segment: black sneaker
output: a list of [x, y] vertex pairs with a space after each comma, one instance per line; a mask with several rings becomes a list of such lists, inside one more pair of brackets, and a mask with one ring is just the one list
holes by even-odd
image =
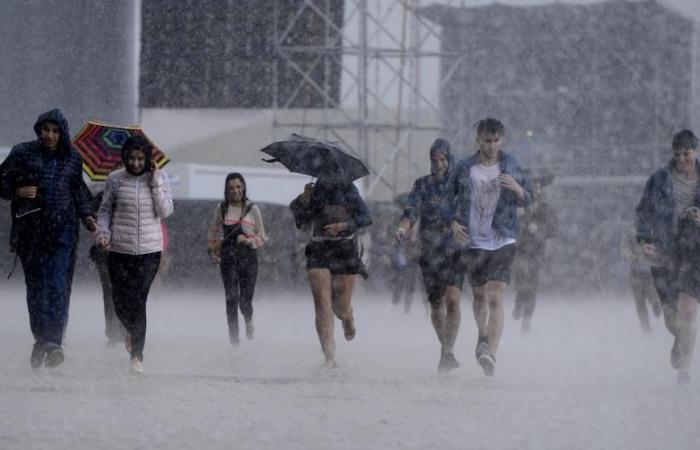
[[455, 357], [453, 353], [441, 353], [441, 355], [437, 370], [440, 373], [447, 372], [453, 369], [460, 367], [460, 365], [458, 361]]
[[495, 356], [487, 352], [487, 353], [481, 355], [479, 359], [479, 364], [482, 368], [485, 375], [489, 376], [493, 376], [495, 372], [495, 362], [496, 364]]
[[679, 360], [680, 356], [680, 350], [678, 346], [678, 341], [677, 337], [674, 341], [671, 351], [670, 355], [670, 359], [671, 365], [674, 369], [678, 369], [680, 364]]
[[475, 352], [475, 357], [477, 362], [479, 362], [481, 355], [488, 353], [488, 337], [486, 336], [479, 336]]
[[31, 353], [30, 362], [32, 368], [37, 369], [43, 365], [46, 357], [46, 351], [43, 343], [35, 342]]
[[45, 365], [50, 368], [56, 367], [61, 364], [64, 360], [64, 355], [62, 350], [59, 346], [48, 351], [46, 358]]

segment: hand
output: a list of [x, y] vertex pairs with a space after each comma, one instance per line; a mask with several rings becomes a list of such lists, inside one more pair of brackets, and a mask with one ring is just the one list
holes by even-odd
[[149, 163], [150, 171], [154, 173], [155, 174], [158, 170], [156, 162], [152, 158]]
[[307, 183], [304, 187], [304, 191], [302, 195], [303, 200], [307, 203], [310, 199], [314, 188], [314, 182], [309, 182], [311, 183]]
[[512, 176], [508, 174], [502, 173], [497, 177], [501, 187], [505, 188], [512, 191], [520, 196], [521, 196], [523, 189]]
[[700, 208], [694, 206], [687, 209], [686, 212], [687, 217], [693, 222], [696, 227], [700, 227]]
[[16, 189], [16, 195], [22, 198], [29, 198], [31, 199], [36, 198], [37, 194], [37, 186], [25, 186]]
[[102, 236], [97, 239], [97, 247], [101, 250], [105, 251], [109, 249], [109, 241], [106, 237]]
[[95, 232], [97, 228], [95, 219], [91, 216], [88, 216], [85, 220], [85, 224], [90, 232]]
[[647, 259], [651, 259], [658, 258], [659, 254], [658, 250], [655, 246], [654, 244], [649, 243], [645, 243], [641, 245], [642, 250], [644, 254]]
[[407, 237], [407, 233], [405, 228], [401, 227], [398, 227], [394, 235], [394, 240], [396, 244], [403, 242]]
[[453, 234], [454, 239], [459, 243], [463, 245], [467, 243], [471, 239], [467, 231], [467, 228], [456, 221], [454, 221], [450, 224], [450, 228]]
[[326, 225], [323, 229], [326, 233], [327, 234], [333, 237], [337, 236], [338, 234], [346, 229], [346, 227], [345, 223], [334, 223]]
[[242, 234], [239, 234], [237, 238], [237, 243], [242, 246], [251, 247], [252, 247], [252, 241]]

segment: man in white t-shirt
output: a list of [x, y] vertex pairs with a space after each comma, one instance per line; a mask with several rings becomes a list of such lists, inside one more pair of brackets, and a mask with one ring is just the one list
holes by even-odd
[[510, 268], [515, 252], [515, 244], [518, 231], [516, 207], [529, 205], [532, 198], [528, 183], [515, 159], [500, 149], [504, 143], [505, 127], [498, 119], [488, 118], [478, 122], [476, 126], [478, 151], [460, 162], [451, 175], [441, 207], [443, 218], [450, 226], [456, 244], [459, 248], [453, 257], [447, 292], [448, 303], [458, 304], [465, 274], [468, 276], [474, 299], [473, 310], [479, 333], [476, 350], [476, 359], [486, 375], [491, 376], [495, 370], [495, 356], [503, 330], [504, 314], [503, 298], [505, 289], [510, 280]]

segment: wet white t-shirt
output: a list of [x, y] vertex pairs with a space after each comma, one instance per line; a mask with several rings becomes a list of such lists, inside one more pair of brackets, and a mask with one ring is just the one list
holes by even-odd
[[498, 180], [500, 173], [500, 168], [498, 164], [489, 167], [478, 163], [470, 168], [471, 200], [469, 227], [469, 232], [471, 239], [470, 247], [488, 250], [496, 250], [506, 245], [515, 243], [515, 239], [505, 237], [492, 228], [492, 223], [500, 193], [500, 184]]

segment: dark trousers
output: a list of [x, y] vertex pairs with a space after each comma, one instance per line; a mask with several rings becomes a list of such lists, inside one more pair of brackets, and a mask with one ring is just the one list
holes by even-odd
[[226, 304], [226, 309], [229, 331], [229, 336], [232, 343], [238, 342], [238, 307], [246, 321], [252, 319], [253, 313], [253, 307], [252, 303], [258, 271], [257, 264], [257, 254], [255, 250], [238, 247], [234, 253], [223, 252], [220, 267], [222, 277], [225, 290]]
[[97, 266], [99, 273], [100, 282], [102, 287], [105, 322], [105, 334], [110, 342], [123, 341], [126, 335], [126, 330], [120, 320], [117, 316], [115, 311], [113, 299], [113, 292], [106, 255], [101, 262], [97, 262]]
[[516, 292], [515, 301], [516, 308], [520, 309], [524, 318], [529, 319], [533, 316], [536, 305], [538, 287], [539, 285], [539, 272], [541, 264], [541, 257], [536, 257], [525, 255], [516, 255], [512, 269], [514, 273], [514, 287]]
[[160, 264], [161, 252], [157, 252], [140, 255], [133, 255], [109, 252], [108, 267], [113, 290], [112, 297], [116, 314], [130, 335], [131, 343], [131, 356], [143, 361], [143, 352], [145, 341], [147, 321], [146, 314], [146, 306], [149, 290]]
[[33, 238], [22, 239], [18, 252], [23, 268], [27, 293], [27, 303], [31, 330], [36, 342], [45, 345], [48, 349], [61, 346], [68, 318], [71, 288], [76, 256], [77, 232], [73, 227], [65, 230], [53, 232], [43, 235], [39, 238]]

